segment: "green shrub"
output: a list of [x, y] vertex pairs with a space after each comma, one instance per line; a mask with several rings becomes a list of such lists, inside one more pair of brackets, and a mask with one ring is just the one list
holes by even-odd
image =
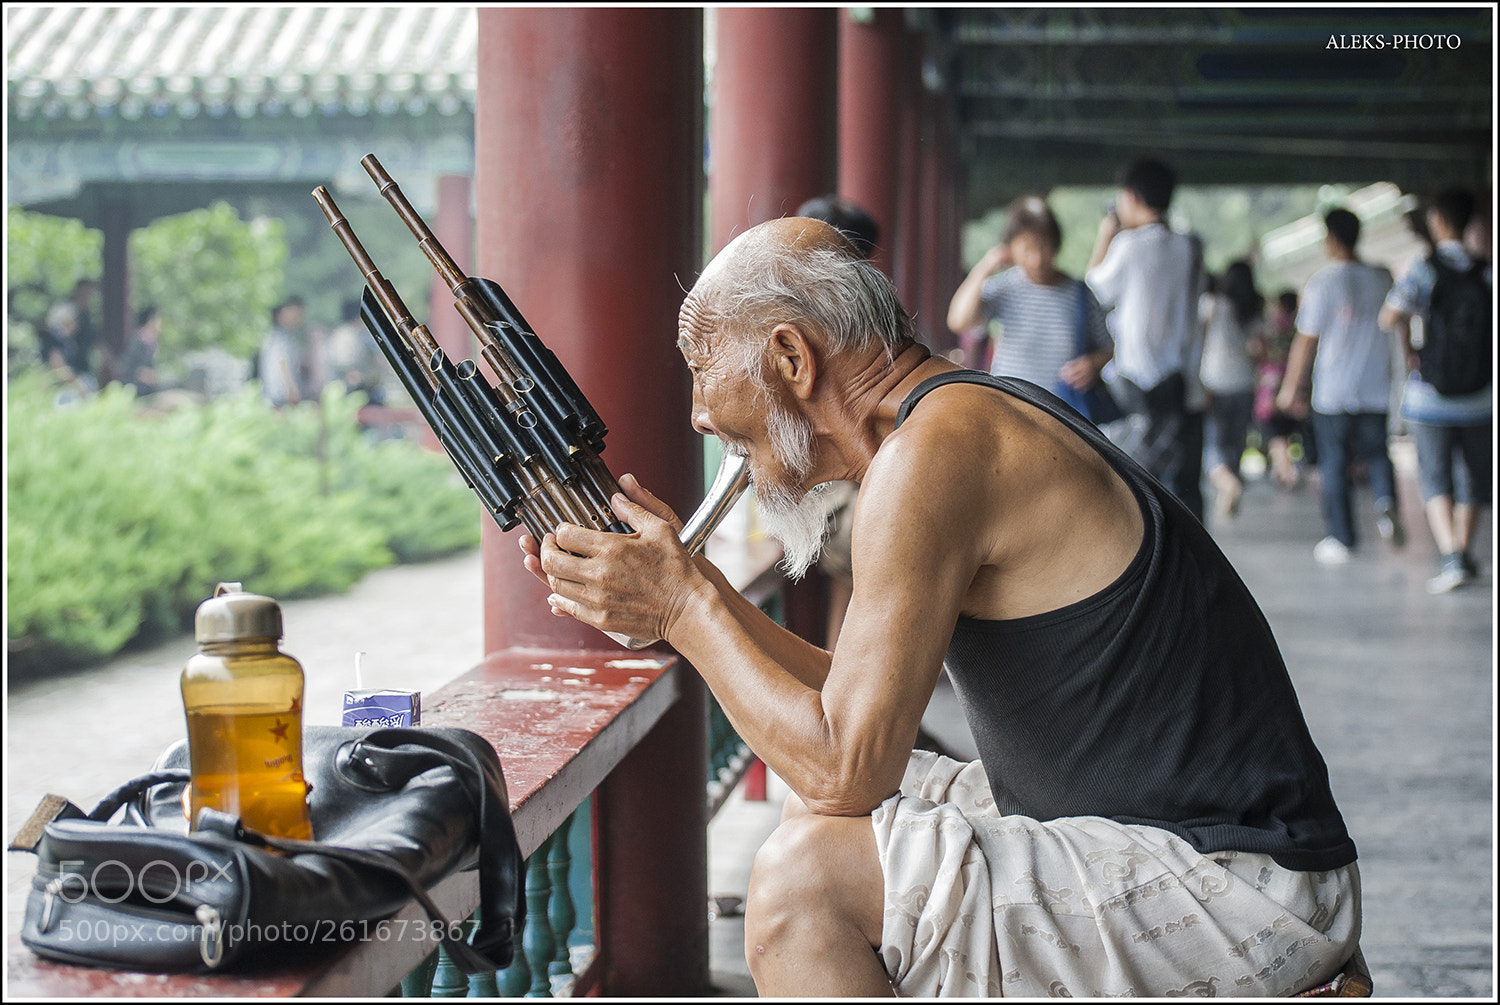
[[345, 590], [369, 571], [395, 561], [431, 557], [478, 544], [480, 509], [445, 457], [406, 441], [369, 442], [354, 421], [362, 399], [331, 390], [322, 401], [277, 413], [253, 392], [160, 416], [142, 411], [129, 390], [113, 384], [94, 398], [58, 408], [50, 382], [39, 375], [20, 379], [8, 388], [8, 498], [7, 633], [13, 667], [81, 665], [108, 657], [135, 638], [182, 629], [218, 581], [241, 581], [246, 589], [283, 600]]

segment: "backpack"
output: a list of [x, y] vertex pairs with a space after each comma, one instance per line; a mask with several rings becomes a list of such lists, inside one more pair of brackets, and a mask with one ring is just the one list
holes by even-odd
[[1429, 303], [1424, 332], [1424, 342], [1419, 354], [1421, 377], [1441, 395], [1462, 395], [1480, 390], [1490, 384], [1493, 353], [1493, 339], [1490, 289], [1484, 278], [1484, 263], [1476, 261], [1465, 271], [1451, 268], [1435, 255], [1428, 259], [1436, 276]]

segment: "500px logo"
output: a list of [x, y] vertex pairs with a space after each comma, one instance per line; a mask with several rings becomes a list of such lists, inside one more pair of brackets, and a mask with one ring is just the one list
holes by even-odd
[[182, 895], [192, 893], [193, 885], [233, 879], [229, 873], [230, 863], [216, 864], [194, 859], [182, 866], [165, 860], [154, 860], [134, 869], [120, 860], [107, 860], [98, 864], [87, 874], [81, 871], [85, 864], [82, 860], [66, 860], [59, 863], [59, 874], [45, 885], [46, 892], [69, 904], [76, 904], [90, 898], [106, 904], [117, 904], [137, 895], [146, 902], [159, 905], [170, 903]]
[[1325, 49], [1349, 50], [1353, 49], [1432, 50], [1461, 48], [1462, 38], [1456, 34], [1337, 34], [1330, 36]]

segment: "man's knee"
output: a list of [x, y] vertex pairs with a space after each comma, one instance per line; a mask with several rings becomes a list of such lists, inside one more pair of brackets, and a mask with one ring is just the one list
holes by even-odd
[[782, 822], [758, 850], [753, 861], [747, 900], [747, 915], [752, 909], [762, 916], [793, 908], [796, 902], [818, 899], [825, 883], [832, 881], [825, 863], [830, 851], [831, 836], [825, 822], [829, 819], [812, 814], [793, 796], [785, 809]]
[[759, 849], [753, 862], [746, 904], [746, 934], [749, 945], [809, 922], [823, 924], [837, 916], [865, 930], [873, 925], [877, 936], [883, 896], [883, 881], [869, 818], [829, 817], [804, 811], [787, 817]]

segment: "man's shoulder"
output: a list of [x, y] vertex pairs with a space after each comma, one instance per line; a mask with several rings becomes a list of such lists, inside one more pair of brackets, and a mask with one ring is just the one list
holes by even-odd
[[1321, 292], [1333, 282], [1336, 276], [1347, 271], [1349, 263], [1337, 261], [1332, 261], [1321, 266], [1311, 274], [1305, 284], [1304, 294], [1311, 293], [1315, 294]]
[[883, 476], [904, 471], [909, 463], [916, 462], [918, 471], [953, 462], [961, 466], [972, 465], [983, 450], [993, 446], [999, 428], [1004, 422], [1011, 398], [989, 382], [989, 376], [976, 371], [974, 380], [957, 380], [932, 388], [913, 406], [900, 426], [880, 444], [870, 470], [872, 475]]

